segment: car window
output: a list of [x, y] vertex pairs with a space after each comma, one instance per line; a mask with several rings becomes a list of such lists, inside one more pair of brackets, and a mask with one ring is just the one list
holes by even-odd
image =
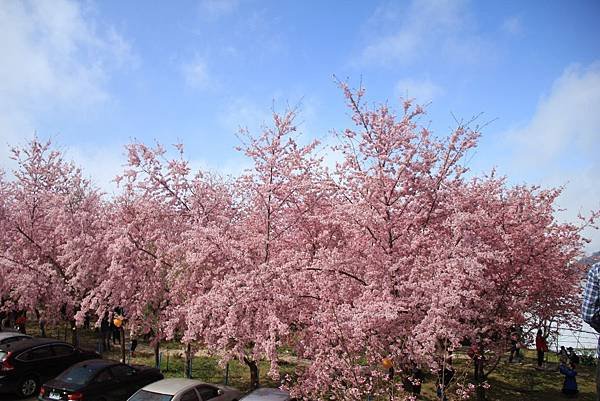
[[23, 340], [29, 339], [32, 337], [25, 335], [16, 335], [12, 336], [3, 338], [5, 339], [0, 340], [0, 344], [7, 344]]
[[112, 380], [112, 376], [108, 369], [104, 369], [95, 377], [94, 382], [97, 383], [104, 383], [108, 381]]
[[20, 355], [18, 359], [25, 361], [34, 361], [54, 357], [50, 346], [42, 346], [44, 347], [39, 347], [26, 352]]
[[82, 365], [76, 366], [66, 370], [57, 377], [57, 379], [63, 382], [76, 384], [81, 385], [86, 383], [91, 380], [98, 371], [98, 367], [93, 365], [84, 364]]
[[119, 365], [111, 367], [111, 371], [114, 377], [117, 378], [129, 377], [135, 375], [135, 370], [132, 368], [128, 366], [124, 365]]
[[180, 398], [179, 397], [180, 401], [198, 401], [198, 398], [196, 393], [193, 389], [186, 391]]
[[54, 355], [59, 357], [71, 355], [72, 354], [74, 350], [72, 346], [66, 345], [54, 345], [53, 347]]
[[218, 396], [218, 389], [214, 387], [210, 386], [203, 385], [201, 386], [197, 386], [196, 389], [200, 395], [203, 401], [206, 401]]
[[130, 401], [172, 401], [173, 396], [169, 395], [156, 393], [148, 391], [142, 389], [137, 392], [127, 400]]

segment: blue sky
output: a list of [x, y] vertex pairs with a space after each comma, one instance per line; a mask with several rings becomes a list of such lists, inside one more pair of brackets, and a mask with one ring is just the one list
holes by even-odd
[[[35, 133], [42, 138], [50, 137], [108, 192], [114, 190], [110, 181], [124, 161], [122, 146], [132, 139], [169, 144], [182, 141], [195, 166], [236, 174], [246, 163], [235, 150], [237, 127], [246, 126], [255, 132], [270, 117], [270, 110], [300, 104], [303, 133], [327, 141], [328, 131], [349, 125], [342, 97], [333, 79], [333, 75], [357, 85], [362, 80], [372, 101], [396, 104], [401, 96], [416, 97], [420, 103], [430, 103], [427, 118], [436, 134], [445, 135], [455, 124], [452, 115], [465, 119], [483, 112], [478, 122], [494, 121], [485, 128], [479, 149], [470, 156], [469, 166], [477, 174], [495, 167], [513, 183], [531, 183], [545, 186], [568, 185], [559, 204], [567, 209], [559, 218], [573, 220], [577, 212], [600, 208], [600, 28], [600, 1], [507, 1], [497, 2], [441, 1], [309, 1], [195, 0], [171, 2], [113, 1], [72, 2], [67, 0], [0, 1], [0, 143], [0, 166], [11, 169], [6, 144], [20, 144]], [[600, 249], [600, 234], [591, 231], [591, 249]]]

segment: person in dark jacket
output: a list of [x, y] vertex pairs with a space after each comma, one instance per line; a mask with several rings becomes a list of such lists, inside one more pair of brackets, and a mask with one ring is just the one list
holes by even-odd
[[566, 363], [568, 360], [568, 353], [565, 347], [563, 346], [562, 345], [558, 354], [559, 359], [560, 363]]
[[571, 362], [568, 364], [560, 364], [559, 370], [561, 374], [565, 375], [564, 383], [563, 384], [562, 393], [566, 395], [570, 398], [574, 398], [579, 394], [576, 378], [577, 373], [575, 369], [575, 364]]
[[522, 337], [521, 328], [517, 326], [513, 326], [511, 329], [510, 338], [511, 344], [509, 360], [509, 363], [513, 363], [513, 358], [515, 358], [517, 363], [522, 361], [522, 355], [520, 349], [522, 345], [521, 343]]
[[570, 362], [575, 365], [577, 365], [580, 363], [580, 359], [572, 347], [568, 347], [567, 349], [568, 353], [568, 357]]
[[100, 331], [102, 343], [102, 351], [110, 351], [110, 344], [111, 328], [108, 316], [108, 313], [105, 313], [103, 319], [101, 320]]

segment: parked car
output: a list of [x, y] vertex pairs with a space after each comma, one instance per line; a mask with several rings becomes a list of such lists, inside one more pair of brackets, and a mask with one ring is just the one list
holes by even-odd
[[108, 401], [124, 401], [139, 389], [151, 383], [164, 378], [158, 369], [139, 365], [129, 365], [114, 361], [99, 359], [92, 359], [75, 364], [53, 379], [47, 382], [41, 387], [38, 399], [42, 401], [63, 400]]
[[101, 357], [97, 353], [76, 348], [67, 343], [51, 339], [39, 339], [28, 339], [0, 345], [0, 392], [8, 392], [15, 393], [21, 397], [26, 397], [37, 395], [41, 383], [56, 376], [69, 367], [78, 362], [89, 359], [93, 359]]
[[217, 385], [205, 383], [197, 380], [187, 379], [164, 379], [148, 385], [138, 391], [127, 400], [130, 401], [206, 401], [210, 400], [215, 401], [236, 401], [240, 399], [242, 395], [240, 391], [234, 388], [222, 385]]
[[290, 401], [291, 399], [289, 392], [283, 390], [272, 388], [260, 388], [253, 391], [241, 399], [244, 401]]
[[21, 332], [6, 331], [2, 331], [1, 333], [0, 331], [0, 345], [7, 344], [13, 342], [22, 340], [27, 339], [31, 339], [32, 337], [28, 335], [20, 333]]

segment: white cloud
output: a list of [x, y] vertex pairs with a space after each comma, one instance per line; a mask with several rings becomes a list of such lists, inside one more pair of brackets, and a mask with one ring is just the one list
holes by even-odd
[[[549, 186], [565, 186], [565, 190], [559, 199], [558, 205], [567, 210], [557, 213], [560, 219], [577, 223], [577, 213], [589, 214], [591, 210], [600, 209], [600, 121], [600, 62], [587, 67], [571, 66], [555, 81], [549, 93], [541, 99], [531, 120], [524, 126], [506, 133], [507, 143], [514, 148], [512, 168], [518, 172], [529, 171], [538, 176], [542, 185]], [[600, 233], [596, 230], [585, 231], [592, 241], [587, 250], [600, 250]]]
[[[38, 126], [40, 114], [49, 113], [67, 113], [95, 106], [110, 98], [106, 85], [112, 71], [123, 66], [135, 65], [138, 61], [127, 41], [112, 28], [99, 29], [103, 25], [86, 12], [79, 3], [67, 0], [10, 1], [0, 1], [0, 24], [2, 31], [0, 38], [2, 53], [0, 60], [0, 113], [3, 120], [0, 126], [0, 156], [4, 155], [6, 142], [15, 143], [33, 135], [35, 129], [44, 131]], [[7, 167], [3, 156], [0, 165]]]
[[444, 94], [444, 90], [429, 79], [419, 80], [409, 78], [398, 81], [395, 86], [395, 91], [397, 96], [408, 99], [414, 98], [420, 104], [425, 104]]
[[[477, 59], [483, 49], [488, 46], [486, 41], [474, 33], [465, 1], [439, 0], [429, 0], [421, 1], [413, 0], [409, 3], [401, 3], [402, 8], [398, 8], [398, 3], [388, 3], [378, 8], [368, 22], [365, 30], [370, 37], [360, 56], [360, 64], [390, 64], [401, 63], [405, 64], [413, 62], [426, 55], [436, 52], [452, 61], [470, 62]], [[467, 59], [463, 58], [466, 53], [470, 55]], [[460, 46], [460, 54], [455, 53]]]
[[73, 146], [65, 149], [65, 159], [73, 161], [75, 165], [81, 166], [82, 170], [84, 176], [89, 179], [104, 192], [110, 195], [118, 192], [118, 188], [114, 180], [116, 176], [122, 174], [126, 159], [124, 145], [115, 145], [95, 147]]
[[540, 100], [535, 114], [527, 125], [510, 133], [511, 138], [522, 147], [524, 151], [535, 153], [536, 162], [547, 162], [564, 155], [565, 151], [571, 151], [573, 147], [580, 152], [587, 152], [592, 148], [598, 149], [600, 142], [600, 85], [600, 62], [586, 68], [572, 66], [567, 68], [561, 77], [555, 81], [549, 94]]
[[268, 104], [262, 105], [245, 97], [238, 97], [230, 100], [227, 104], [226, 108], [221, 111], [217, 117], [220, 125], [229, 133], [238, 133], [240, 128], [248, 129], [253, 135], [258, 135], [264, 126], [268, 126], [272, 121], [272, 113], [270, 113]]
[[239, 0], [201, 0], [199, 4], [201, 16], [207, 19], [214, 19], [230, 14], [236, 10], [239, 5]]
[[182, 73], [185, 81], [188, 86], [195, 88], [207, 88], [210, 84], [210, 77], [208, 71], [207, 65], [202, 59], [196, 58], [192, 62], [183, 64], [181, 68]]
[[502, 30], [507, 33], [511, 35], [518, 35], [522, 33], [523, 29], [521, 18], [518, 16], [510, 16], [503, 21], [502, 26]]

